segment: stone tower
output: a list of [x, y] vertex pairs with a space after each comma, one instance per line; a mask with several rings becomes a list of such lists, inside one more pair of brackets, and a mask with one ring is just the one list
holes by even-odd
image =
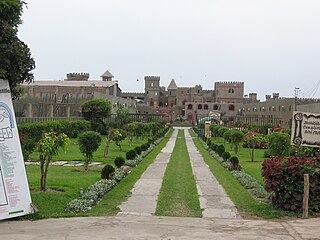
[[158, 76], [145, 76], [144, 81], [145, 79], [145, 102], [148, 106], [157, 107], [159, 106], [160, 84], [160, 77]]
[[176, 100], [177, 96], [177, 92], [178, 88], [176, 84], [174, 79], [172, 79], [168, 87], [167, 86], [168, 98], [168, 105], [171, 107], [175, 107], [173, 106], [177, 105], [177, 101]]
[[244, 82], [230, 81], [225, 81], [223, 82], [215, 82], [215, 90], [216, 102], [221, 103], [243, 103], [244, 89]]

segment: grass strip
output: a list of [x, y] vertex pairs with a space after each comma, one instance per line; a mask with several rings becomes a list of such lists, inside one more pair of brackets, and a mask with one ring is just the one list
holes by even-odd
[[135, 183], [139, 180], [141, 176], [148, 167], [154, 160], [156, 157], [166, 145], [174, 130], [170, 130], [164, 140], [154, 148], [154, 150], [150, 153], [132, 170], [130, 174], [125, 177], [117, 186], [102, 199], [100, 203], [93, 208], [87, 215], [93, 216], [110, 215], [115, 215], [119, 211], [118, 207], [122, 202], [126, 201], [131, 194], [130, 190], [134, 187]]
[[[199, 139], [195, 138], [193, 140], [196, 146], [213, 174], [217, 179], [236, 206], [238, 210], [242, 215], [248, 214], [264, 218], [279, 218], [287, 215], [284, 211], [278, 210], [267, 204], [258, 201], [254, 199], [251, 195], [225, 168], [221, 166], [217, 160], [213, 158], [210, 154], [203, 146]], [[193, 131], [189, 131], [194, 137]]]
[[202, 213], [200, 206], [195, 180], [192, 171], [192, 169], [183, 130], [179, 130], [178, 135], [173, 152], [172, 154], [165, 173], [157, 204], [156, 215], [163, 216], [193, 217], [201, 217]]

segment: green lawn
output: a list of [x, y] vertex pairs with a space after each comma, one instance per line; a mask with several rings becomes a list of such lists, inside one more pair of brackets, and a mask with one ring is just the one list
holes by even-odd
[[202, 213], [200, 206], [195, 180], [193, 174], [189, 156], [188, 154], [183, 130], [179, 130], [178, 135], [174, 149], [167, 167], [165, 173], [157, 204], [156, 215], [163, 216], [195, 217], [201, 217]]
[[130, 190], [134, 187], [135, 183], [139, 180], [141, 176], [151, 163], [153, 162], [156, 157], [166, 145], [174, 130], [171, 129], [164, 140], [159, 144], [155, 148], [152, 152], [147, 155], [141, 163], [132, 170], [130, 174], [123, 179], [115, 188], [104, 197], [100, 203], [93, 208], [89, 214], [92, 216], [107, 215], [115, 215], [119, 211], [118, 207], [122, 202], [126, 201], [131, 194]]
[[[109, 163], [113, 164], [115, 158], [119, 156], [125, 157], [125, 153], [130, 150], [147, 142], [147, 137], [137, 140], [135, 139], [132, 143], [131, 147], [127, 138], [123, 141], [122, 146], [122, 151], [120, 151], [118, 146], [116, 146], [114, 142], [111, 142], [109, 150], [108, 160], [106, 160], [104, 156], [105, 144], [106, 139], [104, 135], [102, 138], [102, 142], [100, 146], [97, 151], [93, 155], [93, 159], [92, 161], [96, 162], [100, 162]], [[78, 139], [70, 139], [69, 143], [64, 150], [62, 148], [59, 152], [53, 159], [55, 161], [84, 161], [85, 158], [79, 150]], [[30, 156], [31, 161], [37, 161], [39, 158], [39, 152], [35, 150]]]
[[49, 169], [47, 181], [47, 188], [55, 189], [59, 191], [53, 192], [50, 191], [46, 192], [33, 191], [39, 189], [40, 175], [40, 170], [39, 166], [27, 166], [26, 169], [33, 202], [40, 211], [35, 216], [31, 216], [31, 218], [39, 219], [39, 218], [62, 217], [73, 216], [76, 214], [69, 214], [63, 211], [64, 209], [69, 202], [74, 199], [79, 197], [79, 192], [80, 188], [86, 189], [89, 186], [93, 184], [100, 179], [100, 173], [101, 169], [97, 168], [90, 168], [90, 172], [83, 172], [83, 167], [72, 167], [50, 166]]
[[248, 191], [232, 176], [228, 170], [221, 166], [219, 162], [211, 156], [209, 152], [204, 148], [199, 139], [194, 138], [194, 142], [214, 176], [216, 177], [219, 182], [223, 187], [231, 199], [235, 204], [237, 208], [240, 213], [245, 213], [256, 216], [266, 218], [279, 218], [287, 214], [282, 211], [278, 210], [274, 208], [270, 205], [260, 202], [254, 199]]
[[[246, 172], [257, 179], [260, 184], [264, 185], [264, 180], [261, 175], [261, 172], [262, 164], [264, 160], [264, 155], [265, 149], [255, 149], [254, 154], [254, 162], [251, 162], [251, 160], [250, 153], [251, 149], [245, 148], [240, 147], [240, 150], [236, 156], [238, 156], [240, 163], [240, 164], [245, 172]], [[223, 138], [211, 138], [211, 141], [215, 142], [217, 144], [223, 144], [224, 142]], [[234, 151], [233, 150], [228, 143], [225, 143], [226, 152], [227, 151], [229, 151], [231, 155], [235, 155]]]
[[163, 141], [155, 147], [155, 149], [150, 153], [140, 162], [138, 166], [133, 169], [130, 174], [123, 179], [116, 187], [103, 198], [99, 204], [94, 207], [90, 212], [74, 214], [65, 212], [64, 209], [69, 202], [74, 199], [79, 197], [79, 192], [80, 188], [85, 189], [100, 179], [101, 168], [90, 168], [90, 172], [83, 172], [83, 167], [72, 167], [50, 166], [49, 169], [47, 187], [61, 191], [49, 192], [37, 192], [33, 190], [39, 188], [40, 174], [39, 166], [26, 166], [29, 185], [31, 190], [32, 201], [40, 211], [36, 214], [24, 218], [39, 219], [43, 218], [62, 217], [85, 216], [92, 216], [115, 215], [118, 211], [117, 206], [127, 199], [135, 183], [140, 177], [146, 169], [154, 160], [157, 155], [166, 144], [172, 132], [172, 129]]

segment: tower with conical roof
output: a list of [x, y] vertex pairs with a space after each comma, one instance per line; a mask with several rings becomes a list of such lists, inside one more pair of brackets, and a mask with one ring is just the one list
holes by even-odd
[[102, 76], [102, 81], [112, 81], [112, 80], [114, 76], [107, 70], [105, 73], [100, 76], [101, 78]]
[[167, 86], [168, 98], [168, 103], [170, 107], [174, 107], [177, 103], [176, 100], [177, 96], [177, 92], [178, 88], [174, 79], [172, 79], [168, 87]]

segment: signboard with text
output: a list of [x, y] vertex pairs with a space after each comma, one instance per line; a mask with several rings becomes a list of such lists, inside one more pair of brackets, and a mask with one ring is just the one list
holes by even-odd
[[320, 114], [316, 113], [299, 112], [295, 111], [293, 114], [292, 126], [291, 143], [292, 145], [301, 146], [320, 147]]
[[16, 124], [10, 91], [8, 81], [2, 80], [0, 78], [0, 220], [25, 215], [32, 212], [31, 199], [25, 168], [24, 161], [21, 149], [17, 126]]

